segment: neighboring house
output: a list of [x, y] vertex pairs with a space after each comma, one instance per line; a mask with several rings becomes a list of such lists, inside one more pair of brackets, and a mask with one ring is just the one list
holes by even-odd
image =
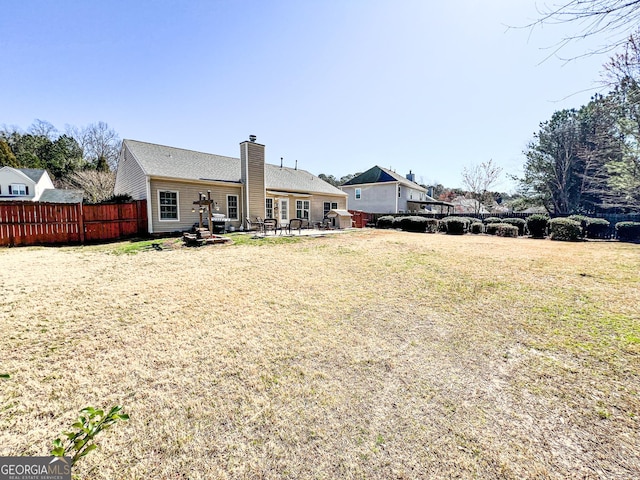
[[81, 203], [83, 198], [83, 191], [79, 190], [75, 190], [55, 189], [53, 184], [46, 170], [41, 169], [14, 168], [5, 166], [0, 168], [0, 200], [9, 201], [27, 201], [55, 203]]
[[131, 140], [124, 140], [118, 164], [114, 194], [130, 194], [136, 200], [146, 199], [150, 233], [186, 231], [199, 221], [199, 213], [193, 208], [201, 193], [206, 196], [210, 193], [216, 211], [228, 219], [227, 226], [237, 228], [247, 228], [247, 220], [254, 222], [257, 217], [278, 219], [280, 224], [287, 224], [292, 218], [303, 218], [312, 223], [322, 221], [331, 209], [347, 209], [347, 194], [307, 171], [265, 163], [265, 146], [255, 142], [255, 136], [250, 136], [251, 140], [240, 143], [240, 158], [222, 156]]
[[83, 193], [81, 190], [71, 190], [55, 189], [53, 184], [46, 170], [42, 169], [12, 168], [14, 167], [5, 166], [0, 168], [0, 201], [34, 201], [54, 203], [82, 203]]
[[451, 203], [453, 204], [455, 209], [455, 213], [462, 214], [486, 214], [490, 211], [481, 203], [477, 200], [468, 198], [462, 196], [458, 196], [453, 199]]
[[441, 212], [443, 208], [448, 209], [451, 205], [445, 202], [438, 201], [429, 196], [426, 189], [414, 181], [414, 175], [410, 172], [406, 178], [382, 167], [375, 166], [340, 186], [341, 190], [348, 194], [348, 202], [351, 210], [359, 210], [371, 213], [397, 213], [420, 212]]
[[55, 188], [46, 170], [40, 169], [12, 168], [14, 167], [5, 166], [0, 169], [0, 200], [25, 201], [38, 201], [45, 190]]

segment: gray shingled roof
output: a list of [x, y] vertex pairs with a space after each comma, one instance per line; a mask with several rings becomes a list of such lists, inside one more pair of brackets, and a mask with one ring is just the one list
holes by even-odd
[[32, 180], [36, 183], [38, 183], [42, 176], [44, 175], [45, 171], [44, 169], [17, 168], [17, 170], [23, 173]]
[[266, 188], [283, 191], [298, 192], [302, 193], [307, 192], [346, 196], [344, 192], [307, 171], [268, 164], [266, 164], [265, 173], [265, 180]]
[[[197, 180], [214, 180], [239, 183], [241, 179], [240, 159], [142, 142], [126, 139], [124, 144], [134, 156], [146, 175], [171, 178]], [[265, 171], [265, 188], [296, 192], [307, 192], [331, 194], [345, 196], [344, 192], [306, 171], [266, 164]]]
[[196, 179], [216, 180], [232, 182], [239, 182], [241, 175], [239, 159], [194, 151], [131, 140], [123, 140], [125, 144], [136, 159], [146, 175], [182, 179]]
[[350, 186], [355, 185], [375, 183], [398, 182], [413, 189], [426, 192], [426, 189], [420, 185], [393, 171], [377, 165], [344, 183], [343, 186]]
[[82, 190], [60, 189], [45, 189], [39, 199], [40, 202], [57, 203], [81, 203], [83, 199], [84, 192]]

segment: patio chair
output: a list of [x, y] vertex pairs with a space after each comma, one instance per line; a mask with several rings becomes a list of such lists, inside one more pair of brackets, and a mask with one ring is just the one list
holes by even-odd
[[264, 225], [262, 220], [260, 217], [256, 217], [256, 221], [251, 221], [249, 217], [246, 217], [247, 230], [250, 231], [254, 231], [263, 232], [264, 230]]
[[263, 227], [265, 235], [267, 235], [269, 231], [273, 231], [275, 235], [278, 229], [278, 226], [277, 219], [273, 218], [268, 218], [263, 220]]
[[288, 227], [288, 233], [291, 234], [292, 230], [298, 230], [298, 234], [300, 234], [302, 229], [304, 220], [302, 219], [297, 218], [295, 219], [290, 220]]

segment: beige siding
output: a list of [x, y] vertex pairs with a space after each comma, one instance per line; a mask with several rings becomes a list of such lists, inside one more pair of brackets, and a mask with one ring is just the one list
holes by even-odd
[[265, 173], [264, 146], [253, 142], [243, 142], [241, 145], [241, 170], [242, 180], [247, 187], [249, 196], [247, 210], [244, 214], [252, 219], [256, 217], [264, 217], [265, 213]]
[[323, 195], [313, 195], [311, 199], [311, 212], [310, 210], [311, 221], [318, 222], [323, 220], [324, 212], [324, 202], [328, 202], [337, 203], [337, 209], [342, 209], [346, 210], [347, 206], [347, 201], [345, 196], [335, 197], [337, 196]]
[[[198, 200], [199, 192], [207, 195], [207, 190], [211, 190], [211, 197], [218, 205], [220, 209], [217, 213], [228, 216], [227, 207], [227, 195], [234, 195], [238, 196], [239, 220], [226, 224], [239, 229], [242, 212], [242, 190], [240, 185], [221, 185], [209, 183], [184, 182], [158, 179], [151, 179], [151, 205], [152, 233], [183, 231], [189, 230], [199, 219], [198, 211], [192, 213], [193, 202]], [[173, 191], [178, 192], [178, 213], [179, 219], [175, 221], [160, 221], [158, 198], [158, 191]]]
[[123, 194], [127, 194], [131, 195], [133, 199], [137, 200], [146, 199], [147, 192], [146, 189], [146, 176], [142, 169], [126, 146], [126, 144], [121, 152], [118, 164], [114, 189], [114, 194], [118, 195]]

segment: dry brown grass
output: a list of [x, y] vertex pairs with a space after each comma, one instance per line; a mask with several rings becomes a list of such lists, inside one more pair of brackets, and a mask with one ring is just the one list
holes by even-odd
[[81, 478], [366, 479], [467, 478], [622, 478], [640, 478], [639, 308], [640, 246], [600, 242], [574, 244], [468, 235], [460, 237], [369, 230], [336, 236], [304, 239], [288, 244], [233, 245], [144, 251], [135, 255], [113, 255], [118, 245], [78, 248], [32, 248], [0, 250], [2, 305], [0, 312], [0, 372], [12, 374], [0, 384], [0, 455], [44, 455], [51, 449], [50, 441], [69, 425], [82, 407], [122, 404], [132, 420], [116, 426], [99, 440], [102, 448], [78, 465]]

